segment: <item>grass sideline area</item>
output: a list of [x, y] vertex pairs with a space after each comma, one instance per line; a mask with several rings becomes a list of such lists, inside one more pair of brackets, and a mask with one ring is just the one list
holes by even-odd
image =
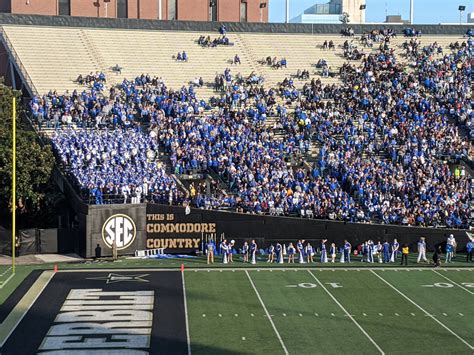
[[[181, 259], [141, 259], [127, 258], [123, 257], [114, 262], [110, 259], [105, 258], [98, 262], [87, 260], [79, 262], [57, 263], [58, 269], [114, 269], [119, 268], [123, 269], [146, 268], [180, 268], [182, 263], [186, 269], [201, 268], [227, 268], [231, 269], [238, 268], [309, 268], [359, 268], [377, 267], [390, 268], [401, 268], [399, 262], [383, 264], [377, 263], [370, 264], [360, 261], [360, 257], [355, 257], [351, 263], [322, 263], [318, 262], [311, 264], [286, 264], [266, 263], [265, 257], [259, 257], [257, 265], [252, 265], [242, 262], [240, 256], [234, 258], [234, 263], [222, 264], [220, 258], [216, 256], [214, 264], [208, 265], [205, 257], [201, 257]], [[41, 264], [16, 265], [16, 272], [14, 276], [0, 288], [0, 305], [4, 302], [7, 297], [16, 289], [30, 272], [34, 270], [53, 270], [55, 264], [51, 263], [45, 263]], [[442, 267], [459, 268], [474, 267], [474, 263], [466, 263], [464, 255], [459, 254], [453, 262], [449, 264], [442, 264]], [[0, 287], [11, 275], [11, 270], [10, 266], [2, 265], [0, 275]], [[425, 263], [416, 264], [416, 257], [414, 254], [409, 256], [408, 261], [408, 267], [417, 268], [423, 267], [424, 268], [433, 266]]]

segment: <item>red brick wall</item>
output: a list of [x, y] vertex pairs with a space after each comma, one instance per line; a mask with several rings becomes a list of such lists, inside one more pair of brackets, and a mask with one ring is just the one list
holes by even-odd
[[[57, 5], [59, 0], [11, 0], [11, 13], [26, 14], [51, 15], [57, 15], [58, 11]], [[177, 14], [179, 20], [209, 21], [209, 0], [177, 0]], [[128, 18], [153, 19], [159, 19], [158, 0], [128, 0]], [[71, 16], [98, 17], [105, 17], [105, 8], [103, 0], [71, 0]], [[239, 22], [240, 18], [240, 6], [241, 0], [218, 0], [218, 21], [233, 22]], [[268, 8], [270, 0], [247, 0], [247, 16], [248, 22], [260, 22], [260, 10], [259, 6], [261, 2], [267, 2], [267, 8], [263, 9], [263, 22], [268, 22]], [[112, 0], [108, 5], [107, 17], [111, 18], [115, 18], [117, 13], [116, 4], [116, 0]], [[162, 0], [162, 18], [166, 21], [168, 13], [168, 0]], [[0, 0], [0, 12], [3, 5], [10, 0]], [[101, 5], [99, 7], [95, 6], [97, 2]]]
[[[57, 15], [58, 12], [57, 7], [57, 0], [29, 0], [29, 4], [27, 4], [27, 0], [12, 0], [11, 12], [18, 14], [26, 14], [49, 15]], [[6, 0], [0, 0], [1, 2]]]
[[218, 21], [231, 22], [239, 22], [240, 18], [240, 0], [218, 0]]
[[247, 21], [250, 22], [260, 22], [260, 3], [266, 2], [267, 3], [267, 7], [262, 9], [262, 15], [263, 23], [268, 22], [268, 18], [269, 0], [248, 0], [247, 3]]
[[210, 20], [209, 19], [209, 0], [177, 0], [177, 11], [178, 19], [181, 20], [206, 21]]

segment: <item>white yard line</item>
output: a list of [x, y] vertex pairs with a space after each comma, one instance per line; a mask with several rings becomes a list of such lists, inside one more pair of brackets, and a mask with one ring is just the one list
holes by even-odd
[[261, 297], [256, 287], [247, 270], [245, 270], [245, 272], [257, 296], [265, 312], [268, 319], [271, 324], [276, 335], [283, 349], [285, 354], [288, 355], [289, 353], [273, 321]]
[[0, 290], [1, 289], [12, 279], [15, 274], [12, 273], [6, 280], [1, 282], [0, 286]]
[[440, 273], [435, 270], [432, 270], [433, 272], [447, 280], [460, 288], [473, 295], [474, 295], [474, 292], [457, 283]]
[[380, 347], [374, 340], [362, 327], [354, 318], [344, 307], [321, 282], [308, 268], [308, 272], [316, 281], [331, 298], [343, 311], [352, 321], [359, 329], [370, 341], [377, 349], [380, 353], [381, 354], [385, 354], [383, 350]]
[[190, 335], [189, 326], [188, 315], [187, 302], [186, 291], [185, 282], [184, 271], [181, 271], [182, 283], [183, 295], [184, 305], [185, 317], [186, 331], [187, 343], [188, 351], [188, 355], [191, 355], [191, 348]]
[[445, 325], [412, 300], [402, 292], [375, 272], [373, 270], [372, 272], [373, 274], [398, 293], [407, 300], [414, 305], [432, 319], [457, 338], [461, 341], [472, 350], [474, 350], [474, 347]]

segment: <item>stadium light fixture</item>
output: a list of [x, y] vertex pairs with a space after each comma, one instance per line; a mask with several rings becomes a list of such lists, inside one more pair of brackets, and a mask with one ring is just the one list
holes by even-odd
[[366, 8], [366, 4], [360, 5], [360, 9], [359, 7], [360, 10], [365, 10]]
[[462, 23], [462, 14], [465, 10], [466, 8], [467, 7], [463, 5], [459, 5], [458, 9], [460, 13], [460, 26]]
[[260, 21], [262, 24], [263, 20], [263, 9], [267, 7], [267, 3], [265, 2], [261, 2], [259, 8], [260, 6]]

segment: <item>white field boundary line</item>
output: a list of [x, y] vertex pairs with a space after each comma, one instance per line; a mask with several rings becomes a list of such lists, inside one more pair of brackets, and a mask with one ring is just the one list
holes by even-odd
[[257, 296], [267, 316], [280, 343], [283, 349], [285, 354], [288, 355], [289, 353], [273, 321], [261, 297], [250, 275], [246, 269], [245, 272]]
[[0, 285], [0, 289], [1, 289], [16, 275], [12, 273], [6, 280], [1, 282]]
[[187, 341], [188, 355], [191, 355], [191, 348], [190, 335], [189, 326], [188, 315], [187, 300], [186, 293], [185, 280], [184, 271], [181, 271], [182, 283], [183, 295], [184, 307], [185, 315], [186, 333]]
[[[229, 267], [219, 268], [189, 267], [185, 268], [186, 271], [201, 272], [207, 272], [214, 271], [221, 272], [225, 271], [229, 272], [242, 271], [305, 271], [309, 270], [318, 271], [371, 271], [375, 270], [386, 271], [431, 271], [431, 268], [404, 268], [400, 267], [388, 268], [377, 268], [369, 267], [353, 268], [355, 267], [346, 268], [340, 267], [336, 268], [320, 267], [322, 268], [294, 267], [290, 268], [268, 267], [260, 267], [262, 268], [256, 267]], [[105, 272], [141, 272], [145, 271], [150, 272], [154, 271], [159, 272], [180, 272], [179, 267], [171, 268], [135, 268], [131, 267], [126, 269], [122, 268], [109, 268], [89, 269], [85, 268], [81, 269], [64, 269], [56, 271], [59, 273], [70, 273]], [[449, 271], [474, 271], [474, 268], [457, 268], [439, 268], [436, 270]]]
[[9, 267], [4, 271], [0, 274], [0, 277], [2, 277], [8, 272], [12, 269], [12, 266]]
[[464, 290], [472, 295], [474, 295], [474, 292], [457, 283], [440, 273], [435, 270], [432, 270], [434, 273], [442, 277], [450, 282], [455, 285]]
[[372, 271], [372, 273], [386, 284], [415, 306], [436, 322], [453, 335], [457, 338], [472, 350], [474, 350], [474, 347], [449, 328], [444, 324], [437, 319], [431, 314], [424, 309], [399, 290], [394, 286], [379, 275], [376, 272]]
[[313, 278], [322, 288], [330, 297], [343, 311], [346, 315], [359, 329], [370, 341], [377, 349], [382, 355], [385, 354], [383, 350], [381, 348], [374, 340], [362, 327], [354, 318], [344, 307], [335, 297], [323, 284], [308, 268], [308, 272]]
[[[15, 324], [11, 329], [8, 334], [3, 340], [4, 341], [0, 343], [0, 348], [3, 347], [6, 342], [10, 337], [14, 331], [18, 326], [21, 322], [25, 316], [30, 310], [40, 296], [48, 285], [53, 277], [54, 277], [55, 273], [51, 271], [43, 271], [43, 275], [44, 274], [49, 272], [50, 274], [45, 281], [44, 285], [41, 288], [37, 294], [24, 312]], [[36, 282], [40, 279], [41, 275], [40, 275], [37, 280]], [[26, 293], [24, 296], [25, 297]]]

